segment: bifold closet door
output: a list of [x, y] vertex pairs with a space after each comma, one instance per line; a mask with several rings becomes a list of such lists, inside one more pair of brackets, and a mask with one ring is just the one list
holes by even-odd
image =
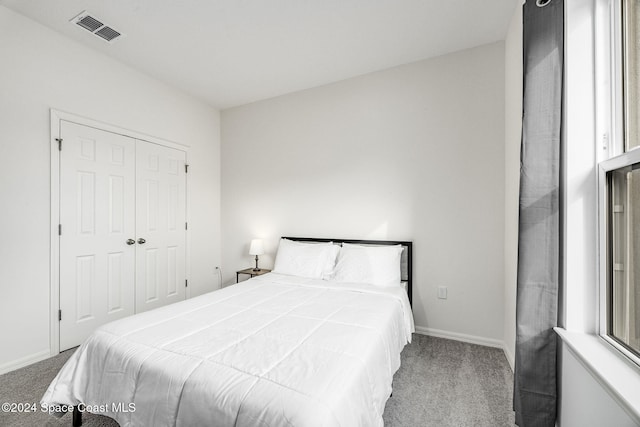
[[61, 226], [60, 245], [60, 351], [80, 345], [95, 328], [105, 323], [130, 315], [134, 313], [135, 245], [131, 243], [135, 236], [135, 153], [136, 141], [128, 137], [68, 122], [61, 121], [61, 136], [63, 141], [60, 160], [60, 222]]
[[185, 261], [186, 255], [186, 152], [142, 141], [136, 141], [136, 228], [137, 232], [136, 265], [136, 313], [141, 312], [185, 299], [186, 273]]
[[99, 326], [113, 320], [185, 299], [186, 269], [186, 152], [74, 123], [62, 121], [60, 129], [61, 144], [60, 161], [60, 351], [79, 345]]

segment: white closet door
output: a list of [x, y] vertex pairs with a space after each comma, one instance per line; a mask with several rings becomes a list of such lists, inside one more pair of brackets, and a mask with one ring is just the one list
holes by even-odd
[[136, 257], [136, 313], [141, 312], [185, 299], [185, 290], [186, 270], [185, 266], [186, 248], [186, 173], [185, 169], [186, 157], [185, 152], [138, 140], [136, 144], [136, 227], [137, 232]]
[[60, 238], [60, 351], [79, 345], [97, 327], [107, 322], [133, 314], [134, 310], [134, 269], [136, 245], [126, 241], [135, 237], [135, 139], [81, 125], [62, 121], [61, 126], [62, 146], [60, 176], [60, 219], [62, 231]]

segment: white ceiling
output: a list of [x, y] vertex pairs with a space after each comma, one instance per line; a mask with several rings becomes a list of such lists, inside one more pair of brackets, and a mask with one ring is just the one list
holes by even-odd
[[[504, 39], [517, 0], [123, 0], [0, 0], [1, 4], [81, 43], [196, 96], [216, 108], [226, 108], [309, 88], [431, 57]], [[68, 21], [84, 10], [126, 35], [110, 45]]]

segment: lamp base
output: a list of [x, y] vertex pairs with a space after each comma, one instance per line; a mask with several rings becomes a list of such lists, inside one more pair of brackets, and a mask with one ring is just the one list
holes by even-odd
[[255, 272], [260, 270], [260, 268], [258, 266], [258, 255], [256, 255], [255, 259], [256, 263], [256, 267], [252, 270]]

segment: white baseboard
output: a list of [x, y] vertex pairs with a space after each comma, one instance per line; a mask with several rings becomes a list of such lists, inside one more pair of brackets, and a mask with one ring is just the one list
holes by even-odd
[[43, 360], [49, 358], [51, 355], [49, 349], [23, 357], [23, 358], [18, 359], [0, 365], [0, 375], [26, 366]]
[[503, 341], [484, 337], [470, 335], [447, 331], [424, 327], [416, 326], [416, 333], [431, 336], [459, 341], [502, 349], [504, 345]]
[[509, 350], [506, 344], [505, 342], [502, 349], [510, 366], [512, 372], [514, 372], [515, 359], [514, 356]]

